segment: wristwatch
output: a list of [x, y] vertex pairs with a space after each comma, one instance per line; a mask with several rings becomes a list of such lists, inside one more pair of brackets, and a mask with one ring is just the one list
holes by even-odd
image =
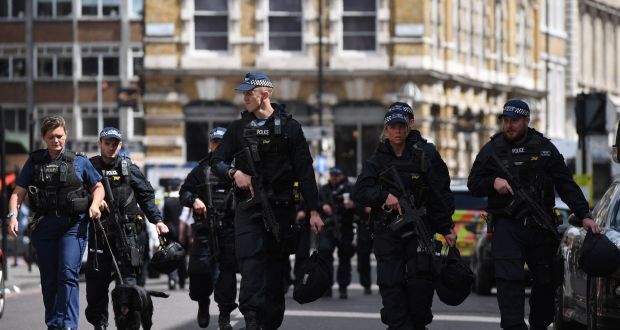
[[12, 217], [17, 216], [17, 212], [12, 211], [10, 212], [6, 215], [6, 219], [10, 219]]
[[230, 167], [228, 174], [229, 172], [229, 178], [234, 180], [234, 174], [236, 173], [237, 169], [233, 167], [231, 169]]

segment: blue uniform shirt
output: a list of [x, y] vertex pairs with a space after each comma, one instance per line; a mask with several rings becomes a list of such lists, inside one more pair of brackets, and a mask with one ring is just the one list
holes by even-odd
[[[76, 175], [80, 181], [86, 184], [86, 186], [91, 190], [102, 178], [101, 176], [86, 157], [76, 156], [73, 163], [74, 165]], [[26, 189], [31, 185], [32, 179], [33, 162], [29, 157], [21, 171], [16, 181], [16, 185]], [[48, 151], [45, 151], [44, 161], [51, 161], [51, 159]], [[84, 218], [86, 214], [80, 214], [80, 219]], [[67, 150], [63, 149], [61, 154]]]

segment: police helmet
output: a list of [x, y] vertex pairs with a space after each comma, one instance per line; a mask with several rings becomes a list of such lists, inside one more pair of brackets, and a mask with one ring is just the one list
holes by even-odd
[[172, 272], [178, 268], [181, 264], [185, 256], [185, 251], [183, 247], [177, 242], [167, 240], [161, 236], [160, 241], [160, 247], [158, 251], [154, 254], [150, 262], [151, 267], [158, 272], [168, 274]]
[[589, 229], [583, 241], [581, 251], [581, 255], [579, 259], [579, 267], [587, 274], [594, 277], [606, 277], [611, 275], [619, 269], [620, 265], [620, 251], [616, 245], [604, 234], [593, 234]]
[[443, 258], [439, 267], [439, 273], [435, 281], [435, 288], [438, 296], [441, 301], [448, 305], [455, 306], [460, 305], [468, 296], [471, 291], [474, 280], [474, 275], [468, 265], [463, 261], [457, 248], [455, 247], [450, 247], [447, 256]]
[[332, 281], [332, 275], [327, 261], [315, 250], [310, 257], [302, 266], [303, 274], [298, 280], [296, 277], [295, 282], [293, 296], [294, 300], [301, 304], [312, 302], [322, 297], [326, 291], [331, 289]]

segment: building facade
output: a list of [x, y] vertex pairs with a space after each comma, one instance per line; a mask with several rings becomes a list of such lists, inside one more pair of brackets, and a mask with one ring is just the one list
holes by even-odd
[[[504, 102], [511, 98], [523, 98], [531, 104], [534, 127], [549, 132], [551, 108], [564, 107], [564, 90], [558, 87], [566, 68], [566, 32], [564, 28], [564, 1], [426, 0], [307, 0], [291, 1], [257, 0], [147, 0], [145, 7], [145, 114], [146, 130], [145, 151], [149, 161], [180, 162], [199, 159], [205, 155], [206, 133], [211, 128], [238, 118], [242, 100], [233, 90], [247, 71], [258, 70], [266, 72], [276, 84], [275, 99], [283, 103], [304, 126], [310, 136], [323, 137], [323, 142], [315, 142], [313, 151], [329, 156], [329, 165], [338, 164], [351, 176], [359, 174], [363, 162], [374, 150], [382, 129], [382, 118], [387, 106], [396, 99], [415, 103], [416, 124], [423, 134], [438, 146], [453, 176], [466, 176], [478, 150], [498, 128], [497, 116]], [[317, 70], [319, 61], [323, 63], [323, 83], [319, 89]], [[319, 21], [322, 25], [323, 36], [319, 43]], [[556, 137], [563, 137], [563, 129], [557, 129]]]
[[[143, 0], [0, 0], [0, 86], [0, 105], [5, 110], [7, 139], [22, 153], [42, 146], [39, 131], [40, 120], [49, 115], [63, 115], [68, 125], [68, 148], [91, 153], [97, 152], [98, 131], [105, 126], [119, 126], [131, 142], [126, 143], [134, 158], [141, 159], [144, 130], [143, 111], [140, 98], [140, 76], [143, 60]], [[23, 161], [16, 161], [20, 167]]]

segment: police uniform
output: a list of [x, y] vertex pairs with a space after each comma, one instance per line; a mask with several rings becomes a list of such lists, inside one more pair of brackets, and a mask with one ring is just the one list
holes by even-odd
[[356, 223], [356, 239], [357, 267], [360, 283], [364, 289], [364, 294], [371, 294], [372, 279], [371, 278], [371, 264], [370, 262], [371, 258], [373, 241], [371, 231], [369, 219], [369, 215], [365, 212], [363, 207], [356, 205], [356, 210], [357, 216], [355, 217]]
[[[319, 252], [327, 262], [330, 268], [330, 273], [333, 274], [333, 254], [336, 248], [338, 248], [338, 260], [337, 281], [339, 285], [340, 299], [347, 299], [347, 288], [351, 281], [351, 259], [354, 253], [353, 240], [353, 220], [355, 213], [354, 209], [346, 209], [344, 203], [343, 194], [350, 194], [352, 189], [352, 185], [345, 176], [343, 179], [333, 185], [330, 181], [320, 188], [319, 195], [321, 205], [329, 205], [332, 209], [332, 215], [330, 216], [323, 214], [322, 218], [326, 219], [326, 226], [325, 230], [319, 237]], [[331, 297], [331, 288], [326, 294]]]
[[[379, 145], [375, 152], [364, 164], [362, 172], [354, 187], [353, 198], [357, 204], [370, 207], [374, 230], [374, 250], [377, 261], [377, 281], [382, 299], [381, 321], [387, 325], [389, 330], [403, 329], [422, 329], [433, 320], [431, 309], [433, 298], [433, 271], [430, 265], [433, 255], [418, 253], [418, 243], [414, 234], [402, 239], [400, 233], [393, 231], [388, 227], [396, 218], [396, 212], [387, 213], [381, 209], [389, 194], [388, 190], [379, 178], [381, 173], [392, 166], [396, 168], [406, 189], [414, 196], [417, 209], [426, 208], [426, 214], [423, 218], [432, 233], [449, 234], [453, 226], [451, 218], [454, 208], [453, 198], [450, 189], [450, 179], [447, 167], [433, 145], [425, 141], [417, 130], [412, 130], [407, 137], [402, 155], [398, 158], [387, 139]], [[398, 117], [398, 122], [407, 124], [406, 114], [396, 111], [387, 111], [386, 116], [386, 125], [391, 125], [393, 118]]]
[[[524, 322], [525, 279], [524, 262], [527, 263], [533, 277], [533, 282], [530, 300], [530, 329], [546, 329], [553, 319], [554, 311], [554, 292], [561, 279], [558, 261], [555, 256], [559, 242], [532, 220], [524, 205], [511, 205], [513, 194], [499, 194], [494, 188], [495, 178], [506, 178], [490, 155], [495, 154], [521, 186], [532, 190], [527, 192], [552, 216], [555, 197], [554, 188], [579, 219], [589, 216], [588, 204], [579, 188], [575, 183], [563, 157], [551, 141], [532, 128], [528, 128], [526, 134], [520, 141], [512, 142], [505, 139], [502, 133], [495, 134], [476, 157], [468, 179], [468, 187], [474, 196], [488, 196], [488, 211], [494, 221], [494, 234], [492, 242], [492, 254], [494, 259], [498, 301], [501, 314], [501, 326], [505, 329], [529, 329]], [[518, 100], [511, 100], [506, 103], [503, 114], [518, 118], [529, 116], [529, 108], [525, 102]]]
[[[235, 255], [234, 237], [234, 216], [232, 190], [232, 186], [230, 182], [222, 180], [213, 175], [209, 175], [211, 190], [211, 197], [214, 206], [221, 215], [221, 226], [217, 233], [219, 248], [219, 254], [216, 260], [211, 256], [209, 250], [209, 233], [204, 218], [194, 216], [192, 227], [193, 242], [190, 251], [188, 270], [189, 280], [189, 295], [191, 299], [198, 302], [200, 307], [208, 311], [211, 293], [215, 292], [214, 298], [219, 307], [221, 323], [228, 324], [230, 313], [239, 306], [235, 303], [237, 292], [237, 282], [236, 277], [237, 267]], [[198, 198], [208, 205], [206, 175], [212, 154], [210, 152], [188, 175], [180, 191], [181, 204], [192, 209], [194, 201]], [[207, 213], [215, 210], [208, 209]], [[226, 323], [224, 319], [228, 319]]]
[[63, 149], [56, 159], [51, 159], [48, 150], [38, 150], [31, 153], [17, 180], [17, 185], [27, 190], [34, 213], [34, 218], [38, 223], [31, 233], [31, 239], [37, 253], [45, 311], [45, 321], [49, 329], [59, 329], [65, 327], [77, 329], [79, 316], [79, 272], [83, 253], [86, 246], [88, 230], [87, 212], [90, 206], [86, 187], [92, 189], [102, 178], [84, 155]]
[[[292, 231], [296, 208], [292, 198], [294, 189], [293, 182], [298, 179], [302, 196], [310, 210], [318, 211], [318, 192], [310, 152], [300, 124], [286, 111], [284, 105], [271, 103], [274, 110], [271, 116], [265, 120], [257, 120], [253, 113], [246, 111], [242, 112], [241, 119], [234, 121], [228, 129], [221, 143], [214, 153], [212, 161], [212, 172], [221, 178], [230, 180], [227, 174], [236, 153], [247, 147], [252, 150], [256, 168], [262, 178], [266, 193], [272, 206], [275, 218], [279, 225], [281, 242], [277, 242], [272, 234], [266, 231], [262, 218], [262, 207], [258, 204], [244, 209], [238, 202], [235, 211], [236, 252], [242, 277], [239, 298], [240, 310], [246, 318], [246, 326], [249, 319], [256, 319], [263, 329], [276, 329], [282, 324], [285, 306], [284, 294], [286, 265], [289, 261], [289, 254], [295, 251], [296, 234]], [[249, 90], [258, 86], [273, 86], [265, 75], [258, 73], [249, 73], [243, 86], [249, 85]], [[235, 189], [235, 198], [237, 202], [246, 201], [251, 198], [249, 190]]]
[[87, 320], [96, 327], [108, 327], [108, 308], [109, 298], [108, 293], [109, 285], [113, 278], [114, 269], [111, 256], [105, 244], [103, 234], [108, 237], [118, 264], [121, 275], [125, 284], [135, 285], [142, 268], [143, 261], [142, 251], [143, 247], [138, 240], [138, 232], [145, 230], [146, 224], [141, 216], [141, 208], [147, 216], [148, 220], [154, 224], [162, 221], [162, 217], [154, 201], [154, 190], [137, 165], [133, 164], [130, 158], [117, 156], [115, 160], [109, 164], [105, 163], [101, 156], [95, 156], [89, 159], [95, 169], [109, 180], [116, 204], [114, 209], [119, 211], [122, 216], [121, 223], [127, 239], [126, 243], [133, 251], [123, 253], [121, 249], [122, 245], [121, 238], [115, 225], [104, 216], [101, 220], [106, 232], [102, 232], [91, 226], [90, 230], [88, 256], [86, 272], [86, 296], [88, 304], [85, 313]]

